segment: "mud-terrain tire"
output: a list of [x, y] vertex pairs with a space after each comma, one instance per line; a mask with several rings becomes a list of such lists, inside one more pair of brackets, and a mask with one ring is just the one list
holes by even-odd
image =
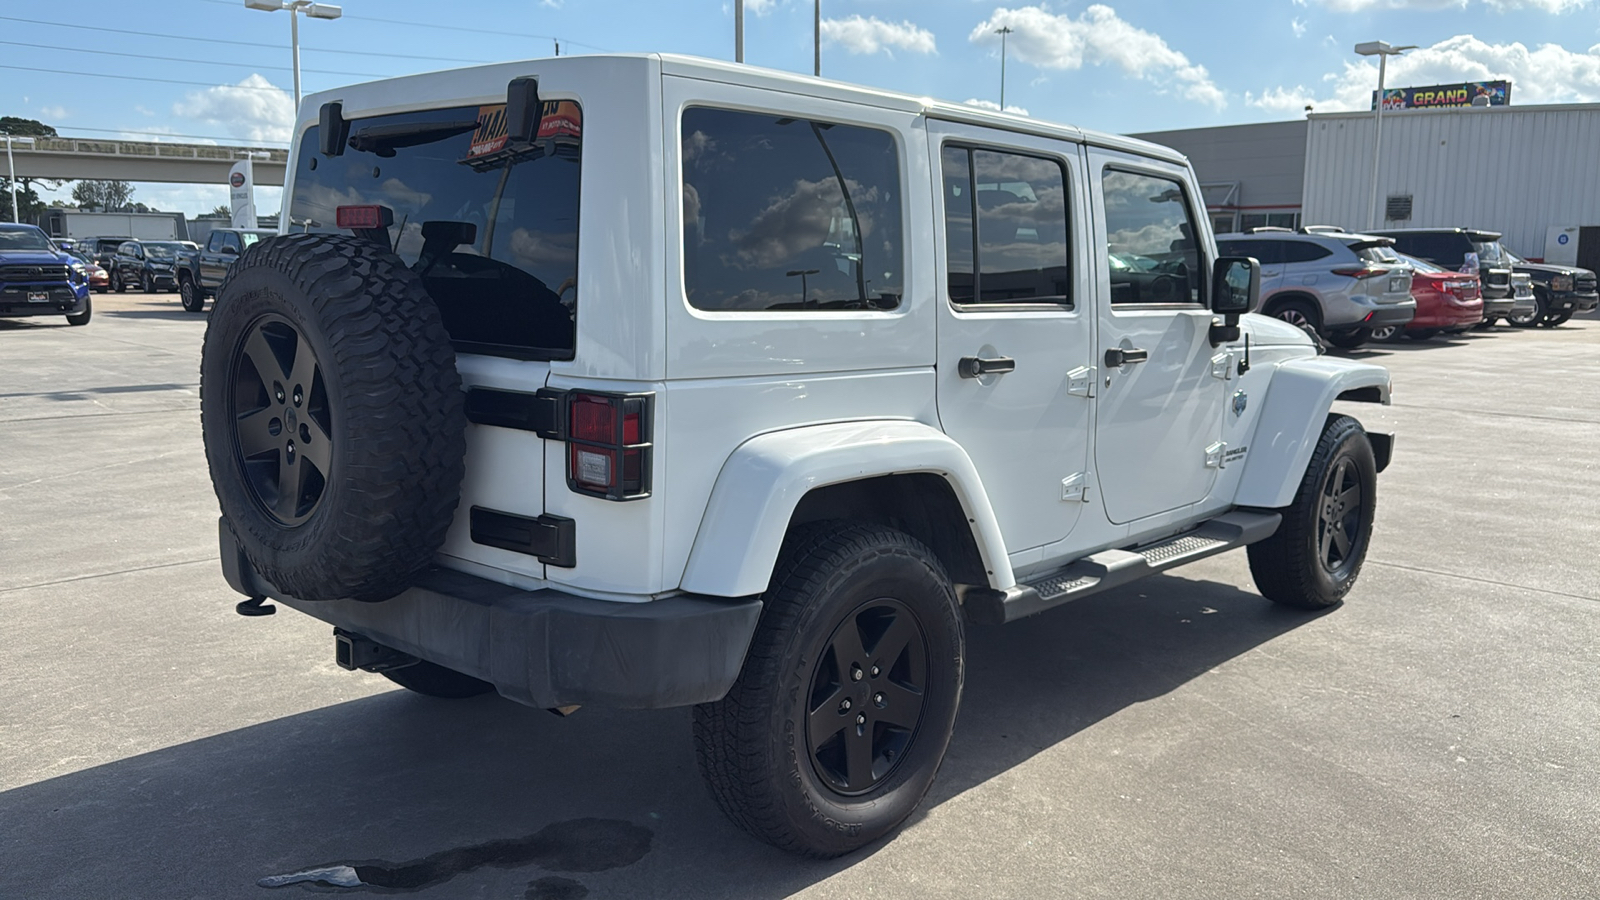
[[295, 234], [264, 240], [249, 247], [219, 286], [201, 354], [201, 413], [206, 454], [222, 513], [251, 564], [275, 589], [305, 600], [384, 600], [406, 589], [442, 543], [458, 502], [464, 467], [464, 397], [448, 333], [420, 280], [397, 256], [369, 242], [343, 235]]
[[1351, 417], [1335, 414], [1329, 416], [1291, 506], [1282, 509], [1283, 521], [1274, 536], [1247, 547], [1249, 564], [1256, 586], [1267, 599], [1286, 606], [1316, 610], [1337, 606], [1348, 592], [1358, 576], [1369, 545], [1375, 507], [1376, 465], [1371, 445], [1359, 423]]
[[951, 737], [964, 679], [964, 637], [958, 602], [944, 568], [928, 548], [910, 536], [884, 527], [834, 522], [798, 530], [787, 541], [764, 599], [763, 613], [737, 682], [722, 700], [694, 708], [693, 729], [699, 767], [718, 805], [740, 828], [780, 848], [813, 857], [832, 857], [853, 851], [889, 833], [913, 812], [932, 784]]
[[179, 286], [180, 299], [183, 309], [190, 312], [203, 312], [205, 298], [192, 276], [180, 279]]
[[411, 665], [381, 672], [389, 680], [413, 692], [431, 697], [443, 699], [464, 699], [495, 691], [493, 685], [460, 672], [426, 661], [422, 661]]

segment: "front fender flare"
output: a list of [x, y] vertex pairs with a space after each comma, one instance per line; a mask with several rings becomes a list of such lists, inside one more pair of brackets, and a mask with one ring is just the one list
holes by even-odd
[[1274, 509], [1291, 504], [1320, 436], [1333, 401], [1345, 392], [1368, 389], [1356, 396], [1389, 404], [1391, 385], [1389, 371], [1378, 365], [1327, 357], [1309, 357], [1281, 362], [1274, 371], [1253, 437], [1235, 501], [1236, 505]]
[[735, 597], [765, 592], [794, 511], [802, 498], [812, 489], [885, 475], [920, 473], [938, 474], [947, 479], [963, 509], [992, 588], [1006, 589], [1015, 583], [996, 518], [972, 460], [955, 441], [931, 426], [915, 421], [893, 420], [814, 425], [757, 435], [736, 448], [724, 465], [714, 485], [684, 572], [681, 588], [689, 593]]

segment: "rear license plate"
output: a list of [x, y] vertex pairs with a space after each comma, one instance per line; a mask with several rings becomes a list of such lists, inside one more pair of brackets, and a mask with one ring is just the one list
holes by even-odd
[[1397, 293], [1406, 290], [1406, 280], [1402, 277], [1394, 277], [1389, 279], [1389, 293]]
[[49, 295], [45, 292], [28, 292], [26, 300], [30, 303], [47, 303], [49, 300]]

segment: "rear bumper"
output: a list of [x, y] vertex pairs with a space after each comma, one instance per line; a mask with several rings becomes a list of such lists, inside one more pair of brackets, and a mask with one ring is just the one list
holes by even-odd
[[1516, 304], [1516, 300], [1511, 295], [1499, 298], [1484, 298], [1483, 309], [1483, 315], [1485, 319], [1492, 317], [1500, 318], [1511, 314]]
[[407, 591], [384, 602], [304, 601], [276, 592], [253, 571], [223, 520], [219, 530], [224, 578], [233, 589], [248, 596], [269, 596], [280, 603], [381, 644], [492, 683], [502, 696], [534, 707], [551, 708], [573, 705], [643, 708], [684, 706], [721, 699], [737, 677], [763, 605], [757, 598], [730, 599], [686, 594], [637, 604], [580, 597], [555, 590], [526, 591], [446, 569], [431, 568]]
[[1385, 306], [1374, 309], [1367, 320], [1362, 323], [1363, 327], [1401, 326], [1410, 323], [1416, 315], [1416, 308], [1414, 303], [1400, 306]]

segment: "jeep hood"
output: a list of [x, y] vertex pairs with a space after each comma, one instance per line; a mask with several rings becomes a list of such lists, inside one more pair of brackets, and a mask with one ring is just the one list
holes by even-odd
[[1299, 346], [1312, 347], [1313, 343], [1309, 335], [1298, 327], [1268, 316], [1252, 313], [1240, 317], [1240, 323], [1243, 333], [1249, 335], [1252, 344], [1258, 346]]

